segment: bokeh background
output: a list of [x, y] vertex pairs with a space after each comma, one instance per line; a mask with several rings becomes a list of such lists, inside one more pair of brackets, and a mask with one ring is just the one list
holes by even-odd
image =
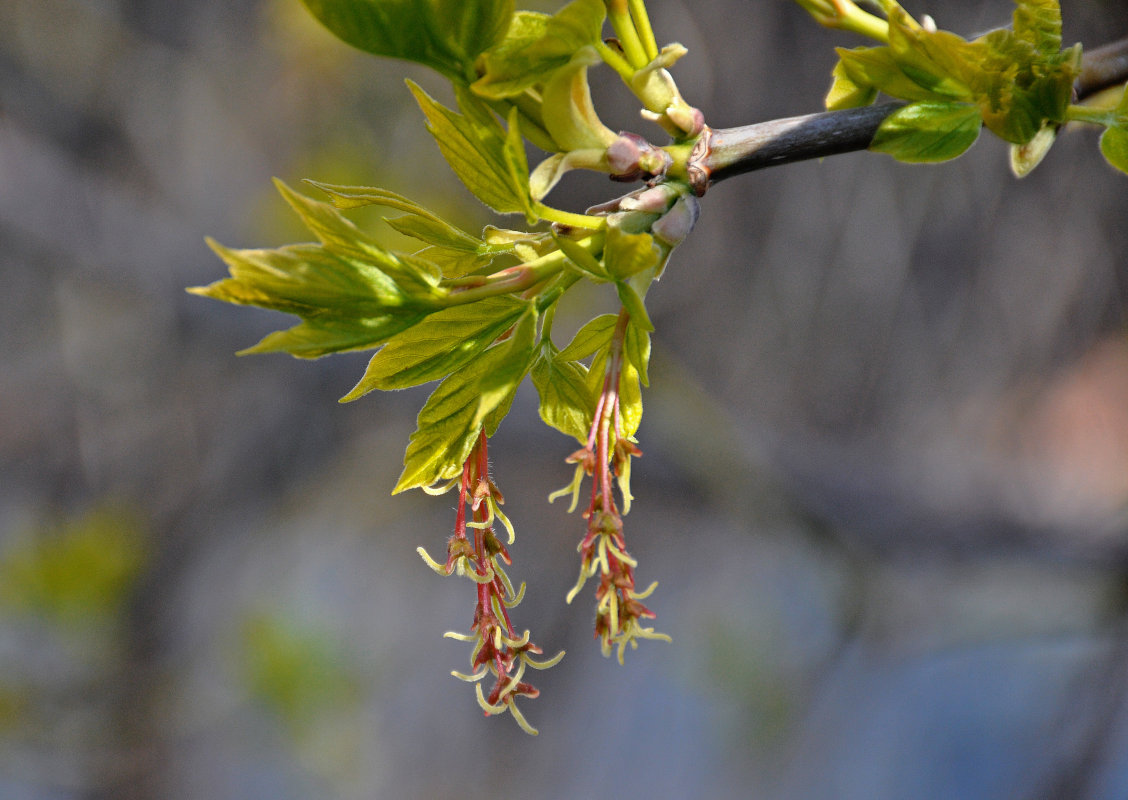
[[[1128, 795], [1128, 341], [1124, 336], [1128, 246], [1128, 182], [1101, 162], [1092, 131], [1067, 132], [1041, 168], [1020, 183], [1008, 174], [1005, 147], [988, 137], [956, 163], [914, 168], [865, 152], [742, 176], [709, 191], [700, 225], [648, 299], [658, 331], [627, 534], [670, 644], [646, 643], [621, 666], [599, 656], [586, 601], [566, 606], [583, 521], [544, 497], [570, 479], [569, 441], [539, 424], [534, 392], [525, 386], [490, 450], [518, 534], [512, 574], [530, 585], [515, 623], [565, 661], [537, 678], [543, 696], [522, 706], [540, 737], [479, 713], [470, 689], [447, 674], [468, 665], [467, 648], [440, 635], [469, 625], [473, 599], [467, 582], [436, 577], [413, 552], [420, 543], [439, 553], [453, 523], [449, 497], [388, 496], [426, 388], [337, 405], [364, 367], [362, 353], [316, 361], [232, 355], [286, 320], [184, 294], [224, 273], [202, 238], [248, 248], [304, 239], [269, 178], [380, 185], [416, 198], [473, 229], [491, 220], [447, 171], [401, 81], [409, 76], [442, 96], [442, 84], [423, 70], [350, 51], [319, 29], [296, 0], [0, 0], [0, 728], [0, 800], [408, 798], [1122, 798]], [[676, 74], [685, 95], [719, 128], [819, 109], [837, 45], [858, 42], [822, 29], [785, 0], [654, 0], [658, 36], [690, 47]], [[1128, 8], [1119, 0], [1066, 0], [1066, 40], [1098, 45], [1128, 34]], [[905, 4], [966, 35], [1008, 22], [1009, 1]], [[596, 98], [612, 125], [649, 132], [609, 73]], [[598, 177], [568, 176], [556, 202], [575, 209], [616, 192]], [[610, 308], [611, 297], [592, 290], [566, 308], [560, 328]]]

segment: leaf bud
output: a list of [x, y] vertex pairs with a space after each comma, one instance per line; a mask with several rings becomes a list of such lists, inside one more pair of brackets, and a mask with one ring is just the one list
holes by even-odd
[[651, 233], [658, 240], [672, 247], [678, 245], [687, 237], [694, 227], [700, 214], [700, 204], [696, 197], [689, 195], [682, 195], [668, 211], [651, 226]]
[[620, 132], [618, 136], [606, 149], [606, 158], [612, 180], [627, 182], [664, 175], [672, 161], [671, 156], [663, 150], [655, 146], [639, 135], [628, 132]]
[[682, 193], [676, 185], [669, 183], [660, 183], [628, 195], [619, 200], [618, 208], [624, 211], [642, 211], [650, 213], [664, 213]]

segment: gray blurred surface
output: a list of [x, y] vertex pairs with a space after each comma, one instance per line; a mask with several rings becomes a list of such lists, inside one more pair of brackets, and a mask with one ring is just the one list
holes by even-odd
[[[185, 295], [224, 272], [202, 238], [251, 247], [304, 238], [271, 190], [270, 177], [386, 185], [476, 227], [490, 220], [448, 174], [401, 82], [405, 75], [440, 89], [424, 71], [350, 52], [313, 26], [296, 0], [0, 0], [0, 424], [0, 799], [593, 797], [952, 798], [1120, 798], [1128, 796], [1124, 507], [1128, 492], [1128, 348], [1123, 335], [1128, 235], [1128, 183], [1101, 163], [1092, 131], [1068, 132], [1030, 179], [1010, 178], [1004, 147], [987, 137], [955, 164], [912, 168], [864, 152], [740, 177], [709, 191], [700, 225], [648, 299], [658, 331], [627, 534], [670, 644], [646, 643], [621, 666], [599, 656], [584, 595], [567, 607], [583, 520], [543, 498], [570, 478], [570, 442], [541, 426], [527, 386], [490, 449], [517, 533], [512, 574], [530, 586], [515, 623], [564, 662], [537, 677], [542, 696], [522, 706], [541, 736], [529, 739], [507, 719], [483, 719], [468, 688], [447, 673], [467, 668], [467, 648], [440, 635], [469, 625], [472, 599], [466, 582], [438, 579], [414, 555], [419, 544], [439, 553], [453, 523], [449, 497], [389, 496], [424, 390], [336, 403], [363, 371], [363, 354], [312, 361], [231, 355], [280, 324], [274, 316]], [[658, 35], [691, 48], [676, 77], [715, 127], [818, 110], [837, 44], [856, 43], [818, 28], [789, 2], [653, 2]], [[1124, 3], [1066, 3], [1066, 40], [1100, 44], [1128, 32]], [[905, 4], [965, 34], [1006, 22], [1010, 3]], [[616, 188], [570, 175], [554, 201], [576, 208]], [[592, 292], [573, 302], [559, 327], [608, 308], [611, 298]], [[612, 124], [648, 131], [629, 114], [606, 113]]]

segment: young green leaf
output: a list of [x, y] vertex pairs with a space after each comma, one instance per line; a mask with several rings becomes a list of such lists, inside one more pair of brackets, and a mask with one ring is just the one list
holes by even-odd
[[641, 421], [643, 409], [640, 382], [640, 376], [633, 364], [625, 361], [622, 366], [619, 385], [619, 400], [621, 427], [621, 434], [628, 439], [632, 439], [638, 431]]
[[427, 316], [426, 312], [402, 310], [377, 317], [367, 317], [318, 315], [307, 318], [301, 323], [287, 330], [270, 333], [254, 346], [239, 351], [239, 355], [273, 352], [286, 352], [298, 358], [317, 358], [335, 352], [371, 349], [380, 345], [393, 336], [412, 327]]
[[505, 354], [499, 354], [500, 365], [482, 376], [479, 386], [479, 405], [475, 424], [483, 424], [487, 436], [492, 436], [511, 406], [518, 386], [532, 365], [536, 341], [536, 325], [538, 317], [535, 304], [526, 302], [524, 311], [507, 339], [495, 346], [506, 350]]
[[374, 205], [382, 206], [405, 212], [404, 216], [384, 221], [399, 232], [434, 246], [469, 252], [478, 252], [485, 246], [482, 240], [449, 223], [436, 214], [411, 200], [391, 191], [374, 187], [340, 186], [307, 180], [309, 184], [323, 191], [330, 196], [330, 202], [338, 209], [345, 210]]
[[648, 365], [651, 352], [651, 334], [635, 322], [633, 317], [627, 326], [624, 345], [624, 353], [627, 359], [636, 370], [643, 386], [649, 386]]
[[579, 49], [566, 65], [556, 70], [544, 86], [542, 110], [545, 128], [563, 151], [605, 149], [618, 137], [599, 118], [592, 101], [587, 76], [588, 68], [601, 62], [601, 58], [592, 46]]
[[825, 107], [829, 110], [839, 110], [867, 106], [873, 103], [877, 95], [877, 90], [872, 81], [857, 82], [851, 75], [843, 60], [841, 58], [832, 71], [832, 85], [825, 99]]
[[662, 251], [650, 233], [626, 233], [617, 225], [609, 223], [605, 242], [603, 261], [607, 272], [618, 280], [623, 280], [656, 266], [662, 258]]
[[539, 413], [545, 423], [582, 443], [586, 442], [591, 426], [597, 397], [588, 382], [588, 369], [579, 363], [543, 354], [532, 367], [531, 376], [539, 396]]
[[497, 99], [512, 97], [546, 82], [553, 72], [565, 65], [580, 48], [600, 42], [606, 7], [601, 0], [573, 0], [552, 16], [523, 11], [516, 12], [506, 38], [481, 57], [485, 73], [471, 86], [480, 96]]
[[473, 80], [476, 57], [503, 38], [514, 12], [514, 0], [302, 0], [310, 12], [331, 32], [346, 43], [373, 54], [415, 61], [437, 70], [455, 82]]
[[279, 191], [319, 240], [327, 251], [362, 270], [374, 268], [391, 278], [407, 293], [422, 300], [433, 300], [442, 295], [437, 287], [440, 277], [437, 270], [429, 269], [427, 263], [417, 260], [401, 258], [378, 245], [351, 222], [345, 218], [330, 204], [313, 200], [292, 190], [281, 181], [275, 181]]
[[1029, 44], [1044, 55], [1056, 55], [1062, 48], [1062, 24], [1059, 0], [1018, 0], [1013, 16], [1013, 33], [1020, 40]]
[[611, 279], [604, 267], [594, 255], [580, 243], [566, 236], [554, 236], [555, 242], [568, 259], [566, 266], [576, 270], [585, 277], [597, 282], [609, 281]]
[[[879, 90], [892, 97], [911, 101], [944, 99], [943, 97], [926, 89], [903, 72], [889, 46], [875, 47], [860, 47], [852, 49], [836, 48], [840, 61], [835, 70], [836, 79], [840, 69], [843, 79], [849, 82], [838, 87], [836, 95], [850, 98], [849, 84], [859, 88], [855, 91], [860, 97], [866, 86], [875, 93]], [[831, 106], [827, 108], [840, 108], [848, 106]], [[836, 92], [833, 84], [831, 92]], [[828, 105], [832, 97], [828, 96]]]
[[364, 376], [341, 402], [350, 402], [376, 389], [387, 391], [409, 387], [441, 378], [475, 358], [518, 320], [529, 304], [509, 296], [499, 296], [437, 311], [415, 326], [395, 336], [370, 360]]
[[655, 329], [645, 308], [642, 298], [636, 289], [627, 281], [617, 281], [616, 287], [621, 303], [631, 316], [631, 320], [645, 331], [650, 332]]
[[946, 161], [955, 158], [968, 149], [978, 137], [981, 125], [979, 113], [975, 106], [965, 103], [947, 103], [917, 102], [897, 110], [883, 121], [870, 146], [871, 150], [888, 154], [902, 161], [913, 163]]
[[464, 114], [458, 114], [442, 106], [417, 85], [409, 81], [408, 85], [428, 120], [428, 127], [445, 159], [462, 182], [478, 199], [499, 213], [531, 213], [531, 200], [528, 193], [528, 175], [515, 172], [514, 154], [501, 125], [491, 117], [489, 110], [482, 111], [474, 107], [469, 99], [463, 108]]
[[1125, 173], [1128, 173], [1128, 126], [1113, 126], [1105, 130], [1100, 139], [1100, 150], [1110, 165]]
[[589, 356], [610, 343], [617, 320], [617, 314], [603, 314], [589, 321], [575, 335], [569, 345], [557, 354], [556, 359], [560, 361], [578, 361]]
[[[492, 373], [501, 372], [512, 382], [513, 375], [521, 373], [528, 362], [528, 352], [515, 352], [509, 342], [501, 342], [488, 349], [442, 381], [428, 399], [417, 418], [417, 430], [411, 435], [404, 459], [404, 468], [392, 494], [448, 480], [458, 475], [490, 413], [505, 401], [505, 396], [499, 396], [497, 380], [483, 383]], [[514, 370], [515, 358], [526, 359], [519, 370]]]
[[889, 46], [892, 56], [903, 73], [922, 88], [931, 93], [934, 99], [966, 99], [970, 96], [965, 78], [976, 69], [969, 62], [969, 43], [954, 34], [944, 31], [927, 31], [914, 21], [899, 7], [889, 17]]
[[412, 297], [378, 268], [340, 258], [320, 245], [293, 245], [271, 250], [232, 250], [208, 239], [209, 244], [228, 266], [231, 276], [204, 287], [189, 288], [190, 293], [237, 304], [252, 305], [298, 315], [304, 322], [288, 330], [273, 333], [242, 353], [285, 351], [302, 358], [316, 358], [333, 352], [373, 348], [420, 321], [437, 307]]

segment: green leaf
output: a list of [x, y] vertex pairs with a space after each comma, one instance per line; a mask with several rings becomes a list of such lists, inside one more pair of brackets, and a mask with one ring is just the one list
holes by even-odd
[[1105, 130], [1100, 139], [1100, 150], [1110, 165], [1125, 173], [1128, 173], [1128, 127], [1120, 126], [1114, 126]]
[[559, 361], [578, 361], [607, 346], [611, 340], [618, 318], [618, 314], [603, 314], [589, 321], [577, 332], [570, 344], [561, 351], [556, 357]]
[[291, 245], [275, 249], [234, 250], [208, 239], [207, 243], [227, 265], [232, 277], [218, 281], [208, 286], [189, 289], [191, 293], [241, 305], [252, 305], [304, 316], [328, 312], [353, 314], [359, 316], [378, 316], [390, 309], [407, 305], [407, 297], [394, 281], [378, 270], [343, 260], [317, 245]]
[[889, 16], [889, 45], [892, 55], [902, 72], [921, 87], [934, 95], [936, 99], [967, 99], [970, 93], [964, 78], [975, 69], [969, 61], [969, 43], [954, 34], [944, 31], [930, 32], [920, 27], [903, 10], [897, 9]]
[[578, 50], [567, 64], [554, 72], [543, 88], [542, 116], [545, 128], [562, 151], [603, 150], [610, 146], [617, 138], [616, 134], [601, 122], [592, 100], [588, 80], [588, 68], [602, 62], [594, 47], [589, 46]]
[[643, 386], [649, 386], [648, 365], [651, 352], [651, 340], [650, 333], [636, 323], [632, 318], [626, 330], [624, 346], [624, 353], [628, 361], [637, 371]]
[[[447, 480], [459, 474], [489, 414], [505, 400], [504, 396], [499, 397], [497, 378], [485, 382], [489, 375], [500, 372], [510, 380], [527, 365], [528, 353], [515, 352], [510, 342], [502, 342], [490, 348], [442, 381], [428, 399], [417, 418], [417, 429], [412, 435], [404, 457], [404, 469], [392, 494]], [[514, 368], [514, 360], [523, 357], [525, 361], [519, 370]]]
[[483, 253], [436, 246], [428, 246], [415, 253], [418, 257], [426, 259], [437, 267], [445, 278], [458, 278], [478, 271], [488, 266], [500, 253], [487, 252]]
[[1074, 81], [1080, 72], [1080, 46], [1049, 56], [1040, 55], [1029, 43], [1019, 40], [1008, 30], [992, 32], [975, 43], [985, 50], [971, 84], [985, 124], [993, 133], [1012, 143], [1023, 144], [1031, 140], [1046, 122], [1063, 122], [1072, 96]]
[[465, 96], [464, 114], [456, 113], [438, 103], [417, 85], [409, 81], [408, 85], [428, 120], [428, 127], [446, 160], [463, 184], [480, 200], [498, 213], [531, 213], [532, 203], [528, 193], [528, 173], [521, 174], [505, 130], [491, 115], [488, 109], [476, 108], [470, 98]]
[[553, 238], [559, 248], [568, 258], [565, 266], [577, 270], [585, 277], [598, 282], [605, 282], [611, 280], [610, 276], [596, 257], [580, 243], [566, 236], [559, 236], [554, 233]]
[[406, 216], [384, 220], [395, 230], [431, 245], [470, 252], [477, 252], [485, 246], [482, 240], [449, 223], [431, 211], [409, 199], [388, 190], [372, 187], [340, 186], [307, 180], [309, 184], [327, 193], [336, 208], [345, 210], [374, 205], [382, 206], [405, 212]]
[[601, 41], [605, 10], [602, 0], [574, 0], [551, 17], [539, 13], [518, 11], [505, 38], [481, 57], [484, 73], [471, 87], [481, 96], [498, 99], [515, 96], [548, 80], [552, 73], [569, 62], [573, 55], [584, 46], [596, 44]]
[[1044, 55], [1053, 55], [1058, 53], [1062, 46], [1062, 24], [1060, 8], [1058, 0], [1018, 0], [1013, 16], [1013, 32], [1016, 38], [1029, 44]]
[[656, 266], [662, 258], [662, 251], [650, 233], [626, 233], [618, 225], [608, 224], [603, 256], [603, 262], [608, 273], [618, 280], [623, 280]]
[[619, 406], [622, 435], [628, 439], [633, 439], [639, 428], [643, 412], [639, 372], [635, 369], [634, 365], [628, 362], [624, 362], [621, 371], [619, 385]]
[[282, 195], [321, 242], [326, 250], [342, 260], [355, 265], [358, 270], [378, 270], [392, 279], [405, 291], [421, 299], [436, 299], [441, 293], [436, 290], [440, 277], [437, 271], [427, 271], [425, 262], [401, 258], [378, 245], [351, 222], [345, 218], [330, 204], [313, 200], [295, 192], [282, 182], [275, 180], [276, 185]]
[[415, 61], [437, 70], [455, 82], [473, 79], [473, 66], [477, 56], [504, 38], [514, 11], [514, 0], [303, 0], [310, 12], [332, 33], [350, 45], [373, 54]]
[[415, 325], [427, 316], [427, 312], [415, 312], [406, 310], [400, 313], [391, 313], [379, 317], [363, 318], [348, 316], [313, 316], [290, 329], [269, 334], [254, 346], [238, 351], [240, 355], [283, 351], [300, 358], [317, 358], [335, 352], [371, 349], [378, 346], [393, 336]]
[[537, 313], [535, 304], [526, 302], [526, 309], [514, 327], [510, 337], [496, 346], [507, 350], [504, 355], [498, 354], [502, 361], [499, 367], [483, 375], [480, 384], [479, 408], [476, 422], [483, 424], [487, 436], [492, 436], [511, 406], [518, 386], [532, 365], [535, 348]]
[[533, 366], [531, 376], [540, 398], [539, 412], [542, 419], [546, 424], [582, 443], [586, 442], [592, 423], [597, 397], [588, 382], [588, 369], [578, 362], [542, 355]]
[[946, 161], [957, 157], [969, 148], [978, 137], [981, 125], [979, 113], [975, 106], [964, 103], [947, 103], [917, 102], [897, 110], [883, 121], [870, 146], [871, 150], [888, 154], [902, 161], [913, 163]]
[[191, 293], [235, 304], [252, 305], [297, 315], [305, 321], [291, 329], [270, 334], [253, 347], [243, 350], [240, 354], [284, 351], [298, 357], [315, 358], [334, 352], [372, 348], [423, 319], [434, 307], [413, 300], [392, 280], [377, 269], [341, 259], [318, 245], [294, 245], [271, 250], [231, 250], [209, 239], [208, 244], [227, 263], [232, 277], [218, 281], [208, 286], [187, 289]]
[[[879, 90], [892, 97], [912, 101], [942, 99], [941, 96], [922, 87], [903, 72], [890, 47], [882, 47], [861, 47], [852, 49], [836, 48], [840, 61], [834, 70], [837, 77], [840, 68], [845, 80], [857, 87], [870, 87], [875, 90]], [[845, 84], [839, 91], [847, 92]], [[833, 84], [831, 92], [835, 91]]]
[[877, 90], [871, 80], [860, 83], [854, 80], [844, 62], [841, 58], [832, 71], [832, 85], [825, 99], [825, 107], [829, 110], [839, 110], [866, 106], [872, 104], [876, 98]]
[[363, 377], [340, 402], [350, 402], [376, 389], [387, 391], [409, 387], [441, 378], [475, 358], [517, 321], [530, 304], [508, 296], [499, 296], [437, 311], [415, 326], [391, 338], [385, 346], [371, 358]]
[[634, 287], [626, 281], [620, 281], [615, 284], [621, 303], [630, 315], [632, 321], [647, 332], [653, 331], [654, 327], [645, 308], [642, 298]]

